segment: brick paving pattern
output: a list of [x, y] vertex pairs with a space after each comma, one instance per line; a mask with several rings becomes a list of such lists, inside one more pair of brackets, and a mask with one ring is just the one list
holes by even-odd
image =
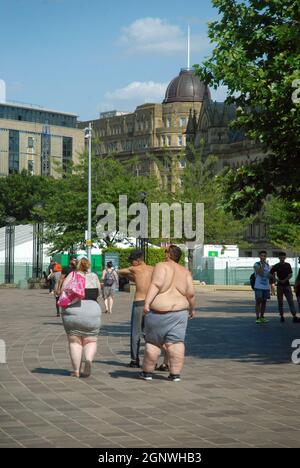
[[299, 417], [300, 413], [300, 367], [291, 362], [292, 340], [300, 337], [300, 325], [293, 324], [289, 313], [285, 324], [279, 324], [275, 297], [268, 305], [270, 324], [255, 325], [252, 294], [237, 292], [204, 293], [197, 296], [198, 316], [189, 323], [187, 339], [187, 356], [181, 383], [167, 382], [165, 373], [158, 373], [151, 383], [137, 379], [137, 370], [125, 367], [129, 360], [130, 303], [133, 297], [126, 293], [117, 294], [113, 316], [103, 315], [98, 352], [90, 379], [75, 379], [70, 377], [70, 364], [65, 333], [60, 319], [55, 318], [54, 298], [44, 291], [1, 290], [0, 338], [7, 342], [7, 364], [0, 364], [0, 447], [175, 447], [300, 447]]

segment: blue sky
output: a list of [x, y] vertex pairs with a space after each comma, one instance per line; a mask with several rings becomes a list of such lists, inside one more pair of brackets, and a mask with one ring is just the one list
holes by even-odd
[[[199, 63], [212, 50], [207, 35], [207, 21], [216, 19], [218, 13], [212, 6], [210, 0], [153, 0], [149, 1], [133, 0], [0, 0], [0, 78], [6, 82], [7, 99], [41, 105], [59, 110], [77, 113], [81, 119], [97, 118], [99, 112], [113, 109], [132, 111], [136, 106], [145, 102], [161, 102], [167, 83], [187, 64], [186, 39], [188, 22], [191, 26], [191, 63]], [[216, 97], [221, 99], [225, 93], [221, 91]]]

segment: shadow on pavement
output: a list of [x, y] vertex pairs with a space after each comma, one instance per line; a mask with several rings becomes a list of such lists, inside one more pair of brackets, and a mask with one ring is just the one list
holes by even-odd
[[197, 317], [188, 324], [186, 344], [186, 355], [197, 357], [201, 359], [229, 359], [242, 362], [247, 362], [257, 364], [274, 364], [291, 363], [291, 355], [293, 351], [291, 344], [294, 339], [300, 338], [300, 324], [293, 324], [289, 316], [284, 324], [280, 323], [278, 317], [271, 317], [269, 323], [257, 325], [255, 322], [255, 317]]
[[31, 372], [35, 374], [35, 373], [38, 374], [55, 375], [64, 376], [70, 376], [71, 372], [69, 370], [61, 369], [40, 368], [36, 368], [31, 371]]

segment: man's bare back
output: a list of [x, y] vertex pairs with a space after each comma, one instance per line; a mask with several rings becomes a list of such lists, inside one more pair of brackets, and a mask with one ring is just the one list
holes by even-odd
[[158, 289], [158, 292], [151, 304], [149, 304], [151, 309], [159, 312], [174, 311], [189, 309], [190, 305], [188, 298], [194, 294], [194, 290], [190, 272], [185, 268], [173, 261], [168, 261], [157, 264], [154, 270], [151, 284]]

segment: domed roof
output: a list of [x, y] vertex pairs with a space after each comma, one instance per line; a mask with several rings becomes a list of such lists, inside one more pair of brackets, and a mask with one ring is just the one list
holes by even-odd
[[167, 88], [164, 101], [163, 102], [164, 104], [168, 103], [179, 102], [202, 102], [206, 96], [210, 99], [210, 93], [209, 89], [195, 74], [193, 70], [189, 69], [181, 69], [180, 74], [171, 81]]

